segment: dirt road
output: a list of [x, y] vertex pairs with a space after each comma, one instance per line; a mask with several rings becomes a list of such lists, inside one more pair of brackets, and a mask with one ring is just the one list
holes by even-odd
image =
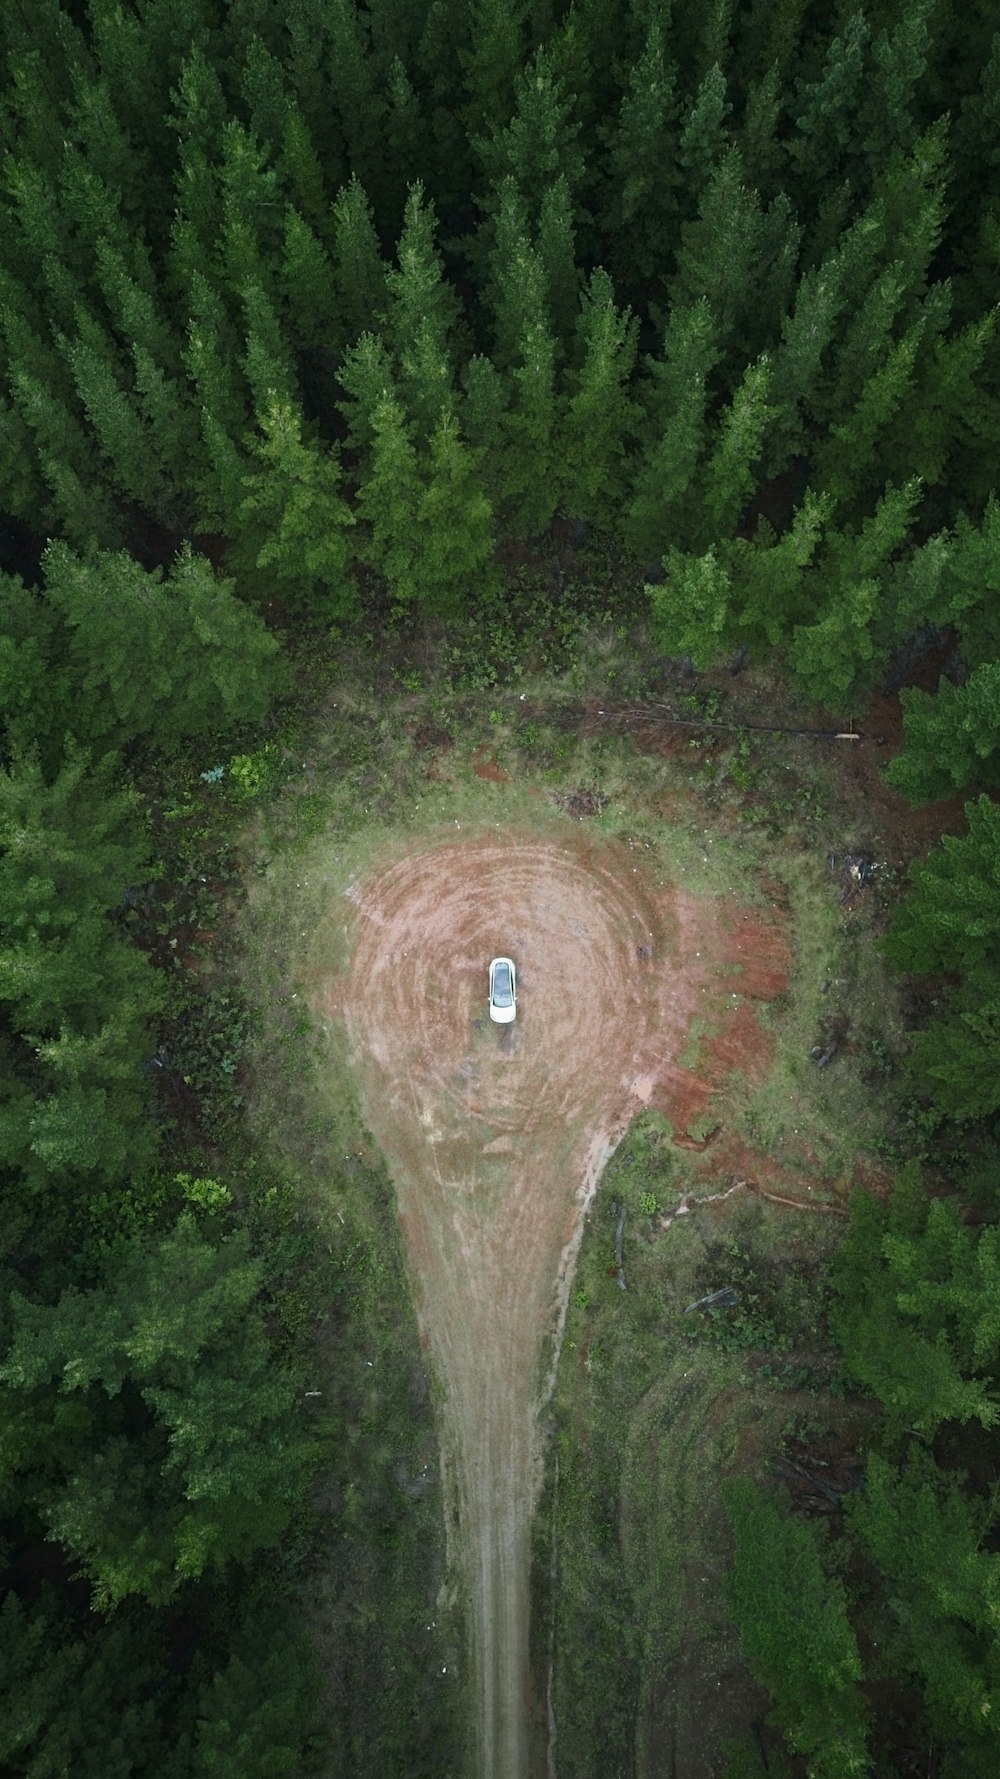
[[[641, 848], [599, 840], [567, 821], [563, 843], [488, 830], [454, 836], [398, 859], [349, 892], [344, 914], [355, 928], [349, 980], [330, 997], [347, 1018], [367, 1121], [392, 1170], [409, 1251], [419, 1321], [442, 1392], [441, 1440], [458, 1507], [451, 1552], [467, 1592], [476, 1703], [477, 1779], [530, 1779], [540, 1755], [529, 1747], [529, 1538], [542, 1470], [539, 1426], [585, 1211], [603, 1165], [629, 1120], [643, 1106], [703, 1108], [728, 1067], [765, 1048], [746, 997], [773, 995], [786, 979], [787, 951], [781, 928], [728, 902], [691, 899], [657, 878]], [[487, 962], [496, 953], [510, 953], [518, 966], [519, 1014], [513, 1028], [490, 1025], [486, 1010]], [[696, 1015], [706, 1032], [704, 1065], [686, 1070], [677, 1061]]]

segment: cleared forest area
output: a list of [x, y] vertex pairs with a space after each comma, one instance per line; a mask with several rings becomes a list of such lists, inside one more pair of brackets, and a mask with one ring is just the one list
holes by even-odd
[[[452, 836], [554, 846], [648, 887], [649, 933], [599, 1023], [682, 977], [705, 1003], [601, 1105], [609, 1163], [579, 1238], [562, 1351], [542, 1345], [527, 1410], [537, 1463], [526, 1723], [514, 1735], [525, 1770], [748, 1773], [990, 1775], [997, 1769], [996, 1292], [1000, 1091], [1000, 557], [997, 245], [1000, 214], [1000, 32], [985, 0], [889, 0], [858, 7], [601, 0], [12, 0], [0, 10], [0, 1103], [3, 1644], [12, 1677], [0, 1715], [0, 1764], [13, 1775], [440, 1774], [485, 1771], [473, 1624], [456, 1554], [448, 1465], [458, 1451], [420, 1286], [394, 1135], [371, 1111], [381, 1026], [334, 985], [349, 981], [368, 884]], [[524, 889], [525, 1048], [500, 1059], [531, 1078], [531, 1000], [562, 1046], [541, 890]], [[476, 929], [452, 1015], [482, 1069], [471, 1011]], [[707, 1713], [718, 1664], [734, 1675], [732, 1716]], [[569, 1075], [584, 1100], [601, 1048]]]

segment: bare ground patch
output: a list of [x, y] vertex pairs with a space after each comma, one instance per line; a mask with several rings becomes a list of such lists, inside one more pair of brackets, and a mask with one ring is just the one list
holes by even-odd
[[[342, 898], [351, 956], [347, 976], [314, 986], [316, 1011], [346, 1019], [366, 1119], [392, 1170], [409, 1253], [418, 1318], [443, 1394], [441, 1422], [445, 1466], [455, 1485], [453, 1555], [467, 1591], [472, 1639], [479, 1772], [484, 1779], [524, 1779], [529, 1766], [529, 1532], [542, 1475], [538, 1416], [552, 1375], [543, 1377], [546, 1344], [561, 1325], [582, 1218], [607, 1157], [636, 1112], [654, 1104], [683, 1132], [736, 1070], [766, 1071], [768, 1050], [752, 1004], [781, 992], [790, 956], [779, 910], [686, 893], [640, 854], [568, 821], [563, 832], [542, 840], [495, 828], [451, 835], [389, 859]], [[486, 1019], [486, 962], [497, 951], [514, 955], [520, 973], [517, 1026], [501, 1032]], [[678, 1064], [696, 1021], [706, 1035], [689, 1067]]]

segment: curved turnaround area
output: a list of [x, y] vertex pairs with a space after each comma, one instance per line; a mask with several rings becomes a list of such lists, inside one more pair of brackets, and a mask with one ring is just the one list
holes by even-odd
[[[455, 838], [398, 859], [350, 892], [357, 919], [348, 983], [332, 993], [348, 1022], [365, 1115], [394, 1176], [422, 1334], [443, 1393], [441, 1429], [445, 1461], [457, 1484], [456, 1558], [467, 1598], [474, 1670], [478, 1779], [529, 1779], [528, 1643], [529, 1539], [542, 1468], [538, 1415], [548, 1387], [542, 1374], [547, 1337], [558, 1337], [584, 1212], [603, 1165], [632, 1115], [651, 1102], [668, 1112], [699, 1077], [677, 1063], [695, 1015], [719, 1033], [747, 1031], [747, 997], [776, 993], [788, 971], [782, 929], [733, 903], [692, 898], [651, 876], [643, 853], [567, 826], [564, 843], [489, 832]], [[487, 1020], [487, 964], [498, 952], [511, 955], [518, 970], [518, 1022], [501, 1028]]]

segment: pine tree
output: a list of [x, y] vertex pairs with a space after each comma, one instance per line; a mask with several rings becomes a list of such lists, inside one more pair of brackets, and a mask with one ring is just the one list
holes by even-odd
[[136, 1059], [151, 1050], [150, 1025], [163, 1000], [155, 970], [108, 917], [147, 867], [129, 796], [111, 788], [107, 774], [89, 769], [86, 757], [73, 753], [48, 784], [35, 757], [25, 756], [0, 773], [0, 931], [0, 990], [7, 1031], [20, 1037], [22, 1046], [12, 1060], [9, 1043], [0, 1107], [0, 1152], [5, 1167], [22, 1170], [28, 1190], [39, 1190], [54, 1172], [63, 1183], [68, 1175], [97, 1170], [108, 1184], [142, 1174], [152, 1161], [156, 1140]]
[[725, 554], [733, 585], [734, 603], [739, 607], [739, 627], [755, 645], [775, 648], [787, 639], [796, 621], [809, 612], [815, 597], [809, 573], [816, 552], [822, 547], [834, 506], [830, 498], [807, 489], [786, 530], [776, 539], [770, 528], [761, 523], [752, 542], [740, 537], [731, 540]]
[[544, 282], [547, 311], [556, 340], [564, 351], [569, 348], [578, 321], [580, 278], [575, 255], [573, 210], [568, 182], [561, 173], [542, 195], [537, 235], [537, 260]]
[[246, 352], [242, 362], [255, 413], [265, 412], [275, 396], [285, 402], [294, 402], [297, 395], [297, 379], [290, 349], [276, 309], [263, 286], [253, 278], [241, 289], [246, 327]]
[[752, 83], [748, 91], [744, 115], [737, 139], [748, 182], [758, 190], [780, 189], [784, 183], [783, 174], [786, 157], [785, 145], [777, 138], [783, 111], [783, 98], [780, 73], [776, 63], [772, 63], [762, 77]]
[[619, 311], [615, 304], [613, 286], [606, 272], [600, 269], [593, 274], [584, 296], [578, 328], [578, 369], [568, 373], [568, 397], [556, 441], [556, 457], [561, 488], [560, 505], [571, 516], [610, 526], [622, 506], [626, 488], [625, 452], [637, 411], [627, 392], [635, 360], [637, 327], [628, 310]]
[[544, 313], [546, 298], [544, 275], [538, 254], [531, 245], [525, 205], [515, 180], [507, 175], [501, 181], [494, 196], [493, 238], [489, 261], [489, 301], [493, 316], [494, 342], [493, 358], [498, 367], [505, 368], [515, 361], [523, 331], [529, 320], [537, 319]]
[[468, 48], [459, 51], [459, 58], [464, 74], [466, 98], [466, 136], [474, 141], [483, 138], [486, 131], [499, 132], [510, 117], [515, 104], [516, 82], [524, 63], [527, 15], [529, 8], [526, 0], [477, 0], [468, 29]]
[[480, 593], [495, 576], [490, 572], [494, 541], [493, 509], [482, 484], [475, 458], [461, 439], [453, 413], [444, 412], [431, 438], [426, 483], [415, 508], [419, 554], [414, 565], [415, 594], [423, 611], [440, 618], [459, 616], [472, 591]]
[[239, 370], [239, 338], [216, 288], [197, 270], [192, 277], [189, 302], [190, 319], [184, 359], [200, 406], [202, 438], [210, 467], [197, 491], [198, 528], [207, 531], [235, 526], [235, 516], [243, 496], [243, 479], [249, 468], [238, 440], [243, 439], [251, 422], [246, 384]]
[[878, 445], [913, 383], [914, 367], [924, 331], [924, 319], [922, 315], [900, 340], [890, 346], [884, 360], [866, 383], [852, 412], [842, 422], [836, 423], [815, 454], [817, 482], [838, 502], [845, 506], [865, 491], [865, 484], [876, 479], [880, 481], [884, 472]]
[[911, 892], [894, 920], [885, 943], [888, 956], [902, 969], [958, 972], [963, 979], [926, 1030], [915, 1034], [910, 1064], [917, 1079], [930, 1086], [936, 1106], [951, 1118], [985, 1118], [1000, 1108], [1000, 824], [1000, 811], [986, 796], [966, 805], [969, 833], [960, 839], [947, 835], [924, 862], [911, 867]]
[[553, 518], [559, 500], [555, 453], [555, 444], [560, 408], [555, 382], [555, 342], [544, 318], [528, 321], [519, 344], [519, 360], [510, 376], [512, 395], [506, 418], [506, 450], [501, 473], [501, 496], [513, 527], [520, 535], [531, 537], [540, 534]]
[[374, 415], [379, 402], [386, 394], [398, 399], [394, 377], [388, 352], [381, 337], [365, 331], [345, 355], [340, 374], [340, 379], [344, 394], [339, 405], [346, 425], [348, 445], [362, 456], [363, 465], [370, 463], [374, 434]]
[[336, 343], [341, 350], [357, 341], [382, 315], [386, 305], [386, 268], [381, 256], [370, 204], [360, 181], [353, 174], [350, 182], [340, 190], [333, 206], [334, 226], [334, 272], [343, 320], [344, 338]]
[[57, 351], [39, 338], [18, 314], [7, 308], [2, 317], [7, 352], [9, 381], [15, 406], [33, 440], [40, 474], [52, 492], [51, 505], [42, 522], [58, 524], [73, 542], [84, 547], [91, 541], [106, 545], [121, 542], [121, 523], [107, 491], [94, 477], [93, 454], [72, 397], [72, 386], [65, 388], [69, 378]]
[[329, 42], [324, 71], [345, 147], [344, 164], [372, 196], [378, 216], [392, 215], [393, 183], [384, 178], [385, 101], [377, 87], [374, 60], [370, 54], [369, 11], [360, 12], [355, 0], [325, 0], [322, 28]]
[[221, 165], [218, 173], [222, 206], [222, 221], [217, 263], [229, 290], [241, 293], [249, 282], [259, 285], [270, 295], [274, 271], [280, 262], [283, 210], [275, 168], [267, 165], [267, 155], [256, 139], [238, 120], [230, 118], [221, 127]]
[[976, 1420], [988, 1428], [997, 1422], [998, 1405], [991, 1375], [999, 1345], [995, 1304], [995, 1237], [967, 1230], [953, 1203], [928, 1200], [915, 1170], [899, 1178], [889, 1210], [857, 1193], [852, 1201], [849, 1232], [833, 1266], [835, 1300], [832, 1321], [848, 1375], [875, 1393], [883, 1408], [891, 1435], [913, 1426], [931, 1440], [943, 1422]]
[[62, 618], [69, 634], [67, 657], [82, 691], [73, 717], [79, 738], [117, 744], [140, 734], [153, 734], [160, 742], [217, 731], [226, 724], [260, 720], [282, 683], [278, 644], [255, 615], [235, 598], [230, 581], [217, 581], [209, 562], [185, 545], [167, 574], [146, 571], [126, 553], [100, 553], [87, 561], [56, 541], [44, 553], [46, 597]]
[[664, 579], [645, 588], [650, 604], [652, 629], [659, 645], [667, 654], [687, 657], [696, 669], [711, 667], [731, 639], [733, 626], [732, 591], [729, 572], [713, 546], [699, 556], [687, 554], [671, 546], [663, 557]]
[[350, 573], [350, 547], [346, 533], [355, 520], [340, 492], [340, 472], [335, 452], [303, 441], [300, 417], [289, 404], [275, 397], [259, 418], [262, 436], [254, 446], [261, 467], [249, 477], [242, 515], [263, 539], [256, 556], [256, 567], [272, 570], [294, 600], [331, 623], [348, 619], [357, 612], [357, 589]]
[[895, 28], [884, 27], [874, 41], [859, 117], [859, 136], [864, 145], [871, 171], [877, 179], [893, 149], [910, 142], [913, 135], [913, 112], [916, 89], [926, 69], [930, 39], [928, 20], [933, 8], [933, 0], [909, 0]]
[[490, 138], [480, 137], [474, 143], [489, 184], [496, 189], [505, 176], [511, 176], [522, 196], [530, 223], [539, 217], [544, 192], [562, 175], [573, 193], [583, 171], [583, 157], [577, 145], [578, 126], [572, 116], [572, 102], [556, 69], [551, 53], [543, 45], [515, 79], [515, 110], [504, 128], [495, 128]]
[[683, 226], [676, 272], [669, 286], [672, 304], [686, 306], [704, 296], [710, 301], [717, 323], [720, 345], [735, 364], [776, 334], [786, 307], [787, 287], [798, 246], [799, 230], [793, 222], [787, 200], [779, 196], [764, 213], [757, 194], [746, 187], [739, 150], [731, 146], [720, 159], [701, 197], [698, 219]]
[[754, 1677], [768, 1688], [790, 1747], [806, 1758], [811, 1779], [844, 1779], [870, 1770], [867, 1744], [870, 1716], [861, 1688], [862, 1667], [856, 1639], [850, 1625], [843, 1582], [829, 1575], [819, 1528], [785, 1513], [747, 1477], [737, 1477], [724, 1484], [725, 1505], [734, 1533], [734, 1559], [726, 1591]]
[[80, 310], [76, 316], [77, 329], [75, 338], [57, 338], [72, 373], [77, 392], [95, 438], [109, 464], [114, 482], [124, 495], [161, 522], [172, 523], [176, 516], [175, 496], [156, 439], [122, 373], [122, 365], [107, 334], [93, 317]]
[[420, 441], [426, 440], [434, 430], [451, 395], [453, 374], [451, 360], [451, 333], [458, 315], [458, 303], [444, 276], [443, 266], [434, 244], [434, 217], [432, 207], [424, 202], [423, 186], [418, 182], [409, 188], [402, 234], [397, 249], [398, 269], [392, 268], [386, 273], [388, 335], [401, 371], [400, 385], [406, 411]]
[[893, 920], [886, 942], [886, 953], [900, 969], [935, 973], [956, 971], [988, 981], [1000, 973], [1000, 809], [985, 795], [966, 805], [970, 831], [962, 837], [945, 835], [925, 860], [916, 862], [910, 869], [910, 893]]
[[859, 141], [863, 140], [857, 116], [864, 89], [866, 53], [871, 31], [862, 10], [849, 17], [842, 33], [831, 40], [819, 80], [798, 82], [794, 111], [797, 134], [790, 144], [790, 151], [813, 190], [831, 186], [835, 180], [847, 178], [854, 182]]
[[286, 119], [279, 163], [281, 178], [290, 193], [291, 206], [327, 250], [333, 247], [332, 219], [328, 193], [329, 168], [325, 170], [316, 149], [307, 122], [299, 105], [290, 99], [286, 107]]
[[890, 1659], [895, 1673], [917, 1682], [935, 1738], [957, 1750], [963, 1769], [971, 1773], [987, 1772], [998, 1756], [1000, 1693], [996, 1672], [996, 1619], [1000, 1596], [1000, 1556], [983, 1547], [991, 1518], [990, 1502], [970, 1497], [958, 1478], [939, 1472], [930, 1455], [913, 1449], [900, 1470], [873, 1452], [866, 1468], [866, 1486], [849, 1503], [849, 1524], [867, 1556], [885, 1579], [889, 1623]]
[[310, 348], [331, 350], [344, 338], [344, 329], [334, 281], [332, 264], [323, 244], [310, 225], [293, 206], [287, 206], [285, 217], [284, 251], [280, 279], [281, 293], [296, 343]]
[[222, 229], [222, 194], [216, 168], [228, 106], [219, 73], [201, 45], [194, 40], [180, 68], [177, 83], [171, 94], [174, 109], [168, 120], [179, 144], [175, 185], [179, 215], [174, 227], [174, 263], [181, 258], [176, 249], [180, 241], [186, 242], [182, 262], [176, 267], [181, 288], [187, 287], [195, 270], [210, 276], [216, 244]]
[[[296, 1403], [300, 1380], [274, 1360], [257, 1300], [263, 1272], [240, 1233], [213, 1244], [201, 1237], [191, 1213], [184, 1213], [171, 1232], [153, 1244], [135, 1240], [118, 1255], [112, 1277], [85, 1291], [70, 1287], [55, 1303], [36, 1303], [16, 1294], [12, 1303], [13, 1340], [0, 1371], [8, 1399], [30, 1391], [38, 1421], [40, 1450], [55, 1451], [50, 1473], [24, 1478], [49, 1533], [76, 1559], [105, 1607], [135, 1594], [162, 1604], [187, 1580], [273, 1545], [300, 1502], [314, 1452]], [[67, 1417], [61, 1404], [68, 1393], [83, 1411]], [[131, 1416], [121, 1411], [122, 1390], [132, 1406]]]
[[484, 485], [492, 496], [496, 493], [502, 471], [508, 392], [505, 382], [491, 360], [477, 353], [468, 361], [463, 372], [464, 400], [460, 408], [462, 434], [478, 454]]
[[636, 468], [633, 499], [626, 513], [623, 530], [627, 546], [644, 561], [659, 560], [669, 543], [686, 541], [693, 535], [689, 502], [685, 500], [706, 438], [707, 378], [718, 356], [714, 323], [708, 303], [703, 299], [685, 308], [673, 307], [665, 335], [662, 359], [649, 364], [645, 450]]
[[369, 466], [358, 491], [357, 512], [371, 526], [370, 560], [385, 581], [395, 606], [405, 609], [418, 599], [418, 559], [417, 518], [422, 491], [415, 450], [400, 403], [389, 388], [383, 388], [371, 412], [372, 435]]
[[806, 414], [823, 376], [824, 357], [829, 357], [835, 336], [836, 324], [844, 304], [843, 287], [844, 265], [837, 257], [803, 274], [795, 293], [794, 308], [781, 325], [781, 343], [774, 354], [772, 386], [775, 409], [774, 423], [765, 458], [769, 475], [779, 474], [803, 446], [806, 433]]
[[763, 455], [764, 443], [774, 410], [769, 401], [771, 370], [769, 359], [765, 356], [748, 366], [744, 376], [719, 424], [713, 449], [705, 464], [701, 479], [699, 530], [704, 543], [725, 535], [735, 526], [746, 498], [755, 488], [757, 470]]
[[733, 110], [726, 97], [726, 80], [717, 63], [709, 69], [692, 101], [680, 132], [679, 158], [686, 175], [685, 187], [696, 202], [718, 167], [730, 141], [724, 122]]
[[396, 216], [404, 205], [415, 171], [428, 165], [429, 153], [420, 95], [415, 91], [405, 64], [399, 55], [394, 55], [389, 65], [386, 83], [387, 100], [382, 157], [385, 197], [389, 214]]
[[629, 69], [627, 83], [614, 124], [609, 127], [610, 171], [602, 208], [615, 243], [614, 267], [619, 284], [646, 281], [665, 267], [672, 244], [671, 234], [678, 198], [676, 69], [668, 54], [664, 22], [655, 10], [650, 17], [643, 52]]
[[240, 87], [251, 129], [258, 142], [267, 148], [272, 159], [276, 158], [284, 143], [289, 120], [290, 100], [283, 63], [271, 50], [261, 36], [255, 32], [249, 38], [240, 68]]

